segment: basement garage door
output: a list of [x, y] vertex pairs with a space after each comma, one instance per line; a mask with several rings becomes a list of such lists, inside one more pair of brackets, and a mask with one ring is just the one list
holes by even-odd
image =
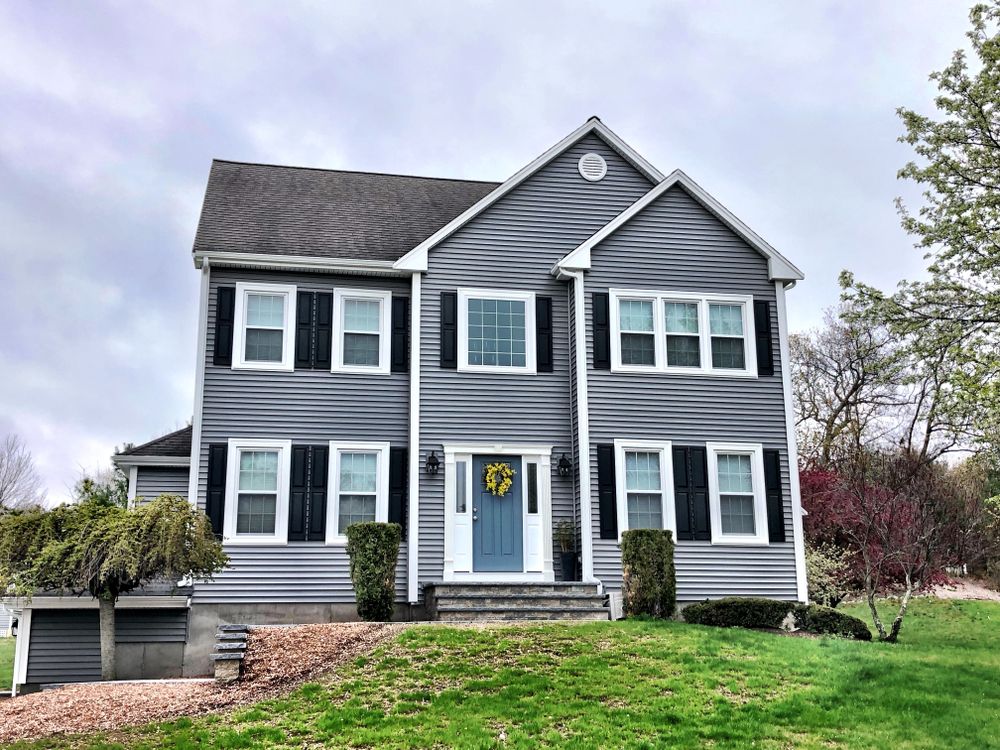
[[[58, 609], [34, 609], [32, 613], [26, 677], [26, 683], [37, 685], [41, 684], [97, 681], [101, 679], [99, 617], [97, 609], [64, 610]], [[175, 649], [181, 655], [187, 636], [187, 609], [118, 609], [116, 613], [116, 642], [119, 646], [119, 673], [130, 671], [121, 662], [121, 657], [126, 655], [127, 644], [182, 644]]]

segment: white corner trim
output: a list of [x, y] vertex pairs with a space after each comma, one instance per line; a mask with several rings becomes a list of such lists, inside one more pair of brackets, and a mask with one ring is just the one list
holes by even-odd
[[[329, 441], [330, 456], [328, 466], [329, 473], [326, 530], [326, 545], [344, 545], [347, 541], [347, 537], [338, 533], [340, 493], [340, 461], [342, 452], [372, 452], [377, 454], [375, 498], [376, 502], [375, 521], [386, 522], [388, 518], [389, 468], [390, 442]], [[332, 493], [332, 502], [329, 500]]]
[[[338, 373], [352, 373], [365, 375], [390, 374], [392, 296], [392, 292], [387, 290], [355, 289], [338, 287], [334, 289], [333, 310], [333, 323], [334, 337], [330, 371]], [[345, 304], [349, 300], [373, 300], [379, 302], [379, 363], [376, 367], [344, 364], [344, 340], [347, 333], [344, 322]]]
[[775, 282], [776, 303], [779, 339], [780, 362], [785, 416], [790, 493], [792, 506], [793, 542], [796, 564], [797, 597], [803, 603], [808, 602], [808, 587], [804, 545], [803, 517], [805, 513], [802, 508], [798, 464], [797, 442], [795, 431], [794, 408], [792, 397], [787, 317], [784, 285], [780, 282]]
[[413, 271], [427, 271], [427, 251], [452, 234], [463, 225], [510, 192], [532, 175], [549, 163], [584, 136], [593, 133], [601, 138], [654, 184], [664, 179], [663, 174], [642, 157], [596, 117], [593, 117], [520, 170], [468, 209], [422, 242], [394, 263], [394, 269]]
[[[278, 284], [262, 282], [240, 282], [235, 285], [235, 298], [232, 363], [231, 368], [235, 370], [294, 371], [295, 330], [297, 295], [297, 287], [293, 284]], [[280, 295], [284, 296], [283, 345], [282, 360], [278, 362], [246, 361], [245, 356], [246, 318], [247, 299], [249, 295], [257, 293], [267, 295]]]
[[421, 273], [415, 273], [411, 276], [410, 363], [408, 479], [408, 508], [407, 527], [408, 533], [407, 574], [407, 584], [408, 602], [417, 603], [419, 598], [418, 585], [419, 563], [419, 490], [421, 461], [420, 450], [420, 411], [421, 329]]
[[628, 490], [626, 479], [625, 455], [627, 451], [656, 452], [660, 453], [660, 470], [661, 516], [663, 528], [671, 531], [676, 542], [677, 535], [676, 512], [675, 506], [672, 451], [672, 441], [614, 439], [614, 449], [616, 492], [616, 506], [618, 526], [618, 541], [621, 541], [622, 533], [628, 529]]
[[127, 500], [130, 507], [134, 507], [137, 494], [137, 489], [138, 467], [137, 465], [129, 465]]
[[649, 191], [558, 262], [553, 269], [554, 273], [561, 269], [575, 269], [588, 270], [591, 265], [591, 250], [652, 203], [674, 185], [680, 185], [700, 203], [768, 260], [770, 280], [797, 280], [805, 278], [803, 272], [789, 261], [687, 175], [678, 169], [654, 186]]
[[[537, 333], [535, 316], [536, 312], [535, 293], [531, 292], [482, 288], [458, 288], [457, 293], [457, 371], [462, 372], [482, 372], [506, 374], [537, 374], [537, 360], [536, 339]], [[493, 299], [525, 302], [525, 366], [476, 365], [469, 364], [469, 333], [468, 310], [469, 302], [473, 299]]]
[[15, 647], [12, 687], [12, 695], [17, 696], [17, 686], [26, 683], [28, 656], [30, 646], [32, 609], [24, 609], [18, 617], [18, 629]]
[[188, 498], [193, 507], [198, 508], [202, 425], [203, 415], [205, 369], [207, 356], [207, 335], [208, 305], [210, 289], [210, 263], [206, 260], [202, 266], [198, 323], [198, 329], [196, 335], [196, 360], [192, 425], [191, 451], [189, 459], [189, 477]]
[[586, 322], [584, 275], [582, 271], [568, 271], [564, 274], [573, 280], [574, 314], [574, 333], [575, 373], [577, 397], [577, 430], [578, 448], [577, 459], [580, 494], [580, 524], [582, 580], [589, 583], [594, 581], [593, 538], [593, 520], [592, 511], [588, 390], [587, 369]]
[[[731, 442], [707, 442], [706, 446], [712, 545], [765, 546], [769, 544], [767, 517], [766, 494], [764, 483], [763, 445], [759, 443]], [[753, 490], [755, 534], [723, 534], [721, 526], [721, 506], [717, 459], [719, 453], [750, 454]]]
[[[223, 540], [224, 545], [283, 545], [287, 544], [290, 476], [292, 444], [292, 440], [282, 440], [231, 438], [228, 440], [226, 490], [224, 503]], [[275, 530], [273, 534], [236, 534], [239, 469], [239, 454], [240, 450], [262, 450], [279, 451], [276, 484]]]

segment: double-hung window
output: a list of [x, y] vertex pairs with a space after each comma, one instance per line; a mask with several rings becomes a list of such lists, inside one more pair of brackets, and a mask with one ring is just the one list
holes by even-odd
[[535, 299], [533, 293], [461, 288], [458, 292], [458, 336], [459, 352], [458, 369], [468, 371], [535, 373], [536, 369], [535, 326]]
[[756, 376], [756, 358], [749, 346], [748, 331], [753, 330], [753, 297], [651, 291], [611, 290], [611, 314], [613, 329], [611, 347], [613, 371], [660, 372], [697, 375]]
[[336, 542], [346, 541], [346, 528], [355, 523], [378, 521], [385, 522], [388, 517], [388, 469], [389, 445], [385, 443], [331, 443], [331, 485], [334, 489], [334, 512], [329, 515], [327, 539]]
[[670, 463], [671, 451], [669, 442], [623, 441], [615, 441], [616, 476], [618, 503], [618, 526], [620, 531], [643, 528], [675, 530], [674, 512], [672, 494], [672, 467]]
[[713, 543], [748, 544], [768, 544], [768, 537], [766, 501], [764, 487], [763, 458], [762, 447], [758, 444], [728, 443], [707, 443], [712, 537]]
[[296, 287], [291, 285], [271, 284], [237, 284], [234, 320], [235, 329], [233, 367], [239, 369], [293, 370], [294, 341], [291, 327], [295, 317]]
[[391, 292], [342, 289], [336, 289], [334, 295], [334, 316], [337, 338], [333, 360], [333, 369], [337, 371], [354, 371], [372, 373], [389, 373], [389, 365]]
[[289, 463], [291, 447], [289, 441], [243, 440], [231, 440], [229, 444], [227, 490], [224, 529], [226, 543], [283, 543], [287, 540]]

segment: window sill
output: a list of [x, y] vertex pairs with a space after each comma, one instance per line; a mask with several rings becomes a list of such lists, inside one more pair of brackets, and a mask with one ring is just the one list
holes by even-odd
[[769, 540], [758, 537], [721, 536], [719, 537], [714, 537], [711, 542], [713, 546], [759, 546], [764, 547], [769, 546]]
[[[635, 366], [613, 365], [610, 371], [616, 374], [634, 374], [680, 376], [731, 379], [758, 379], [758, 373], [750, 371], [700, 370], [681, 368], [667, 368], [647, 366]], [[601, 372], [591, 366], [591, 371]]]
[[294, 371], [294, 364], [276, 363], [270, 364], [253, 362], [249, 363], [241, 362], [234, 362], [230, 368], [234, 370], [262, 371], [277, 372], [290, 372]]
[[271, 536], [236, 536], [238, 537], [225, 538], [222, 540], [223, 546], [287, 546], [287, 540]]
[[475, 373], [506, 374], [511, 375], [537, 375], [536, 369], [528, 367], [513, 367], [489, 366], [459, 365], [456, 370], [460, 372]]
[[[389, 368], [375, 367], [349, 366], [339, 365], [331, 368], [331, 372], [334, 374], [374, 375], [388, 375], [392, 374]], [[398, 373], [401, 374], [408, 374], [406, 373]]]

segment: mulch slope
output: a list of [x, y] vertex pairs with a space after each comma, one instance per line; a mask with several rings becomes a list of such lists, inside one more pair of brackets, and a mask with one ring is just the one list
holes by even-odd
[[250, 631], [243, 680], [228, 687], [210, 682], [157, 682], [72, 685], [49, 691], [31, 694], [0, 702], [0, 743], [63, 734], [112, 730], [185, 716], [190, 716], [250, 704], [285, 693], [312, 677], [328, 672], [377, 646], [400, 631], [399, 625], [351, 623], [256, 628]]

